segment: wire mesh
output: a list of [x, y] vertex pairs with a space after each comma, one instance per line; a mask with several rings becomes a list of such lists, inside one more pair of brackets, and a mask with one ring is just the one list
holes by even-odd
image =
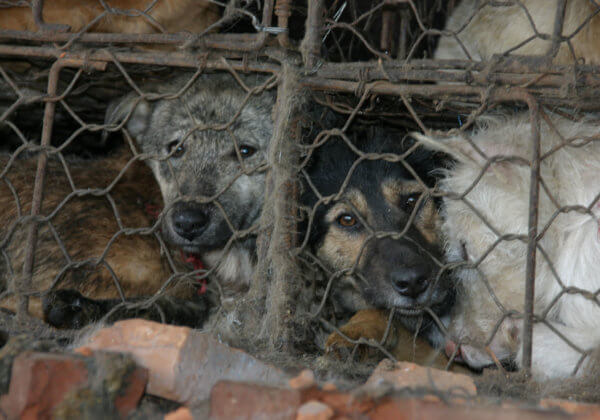
[[454, 369], [458, 361], [476, 368], [515, 364], [539, 378], [587, 373], [594, 366], [594, 317], [599, 287], [592, 280], [598, 228], [598, 191], [591, 180], [598, 163], [593, 113], [598, 107], [597, 49], [594, 42], [600, 5], [591, 0], [545, 2], [534, 0], [496, 1], [416, 1], [232, 2], [181, 3], [179, 11], [204, 16], [194, 28], [183, 25], [183, 18], [165, 13], [172, 0], [141, 1], [135, 7], [90, 0], [94, 12], [82, 21], [54, 19], [58, 3], [1, 2], [0, 127], [4, 140], [0, 178], [2, 205], [0, 303], [23, 318], [32, 313], [60, 327], [77, 328], [91, 321], [137, 315], [199, 327], [210, 316], [212, 329], [234, 342], [265, 346], [272, 351], [327, 353], [339, 358], [387, 357]]

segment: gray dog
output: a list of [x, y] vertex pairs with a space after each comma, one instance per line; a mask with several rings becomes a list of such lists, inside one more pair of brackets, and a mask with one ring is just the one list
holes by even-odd
[[[182, 93], [164, 97], [159, 100], [143, 100], [135, 93], [129, 94], [109, 108], [105, 123], [114, 124], [125, 120], [125, 128], [136, 140], [143, 153], [150, 156], [148, 162], [159, 184], [165, 204], [162, 220], [162, 236], [172, 245], [188, 253], [197, 255], [216, 273], [223, 290], [237, 292], [247, 288], [253, 272], [255, 239], [251, 232], [260, 214], [264, 197], [266, 160], [267, 149], [273, 129], [271, 113], [276, 93], [262, 89], [267, 78], [254, 76], [243, 79], [244, 88], [229, 75], [203, 75]], [[160, 94], [176, 92], [189, 78], [166, 85], [155, 86], [151, 91]]]

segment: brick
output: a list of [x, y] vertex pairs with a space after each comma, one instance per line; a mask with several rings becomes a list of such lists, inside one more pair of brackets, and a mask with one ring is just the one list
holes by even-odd
[[454, 373], [432, 368], [425, 367], [407, 362], [399, 362], [395, 363], [388, 359], [381, 361], [365, 384], [365, 388], [376, 388], [383, 384], [389, 384], [393, 386], [395, 390], [421, 388], [450, 392], [454, 395], [467, 395], [472, 396], [477, 394], [477, 390], [473, 379], [469, 376], [464, 374]]
[[265, 418], [263, 419], [294, 420], [301, 403], [301, 391], [264, 386], [248, 383], [223, 381], [216, 384], [211, 391], [210, 402], [210, 418], [216, 420], [235, 419], [239, 420]]
[[297, 413], [296, 420], [328, 420], [332, 418], [334, 414], [333, 409], [327, 405], [318, 401], [312, 400], [305, 403], [299, 408]]
[[562, 413], [542, 410], [530, 410], [515, 408], [501, 408], [497, 406], [467, 406], [463, 405], [455, 406], [440, 402], [428, 402], [413, 398], [399, 398], [390, 397], [382, 400], [368, 414], [368, 418], [372, 420], [551, 420], [568, 419], [573, 417]]
[[9, 418], [35, 419], [64, 418], [93, 418], [97, 416], [125, 417], [137, 407], [146, 386], [147, 376], [145, 369], [136, 366], [131, 358], [115, 354], [96, 353], [89, 357], [76, 354], [65, 354], [30, 352], [24, 352], [15, 358], [12, 371], [9, 393], [0, 399], [0, 406]]
[[358, 397], [349, 392], [330, 392], [313, 388], [302, 391], [302, 402], [314, 401], [318, 401], [333, 409], [337, 417], [346, 415], [351, 417], [365, 413], [373, 408], [375, 404], [372, 398], [366, 396]]
[[64, 398], [69, 392], [86, 384], [88, 377], [88, 371], [83, 359], [69, 355], [43, 353], [25, 352], [15, 358], [12, 369], [9, 393], [1, 398], [0, 405], [9, 418], [36, 419], [50, 419], [53, 410]]
[[149, 372], [147, 393], [190, 405], [193, 405], [207, 399], [214, 384], [221, 380], [236, 380], [284, 385], [289, 376], [278, 369], [257, 359], [238, 349], [232, 348], [216, 340], [208, 334], [184, 327], [171, 326], [138, 319], [116, 322], [112, 327], [101, 329], [92, 336], [81, 346], [96, 350], [104, 350], [130, 354], [140, 366], [147, 368]]
[[314, 373], [310, 369], [306, 369], [301, 371], [299, 375], [289, 380], [288, 385], [293, 389], [304, 389], [312, 387], [316, 385]]
[[181, 407], [180, 408], [174, 411], [169, 413], [164, 416], [164, 420], [193, 420], [193, 417], [188, 407]]

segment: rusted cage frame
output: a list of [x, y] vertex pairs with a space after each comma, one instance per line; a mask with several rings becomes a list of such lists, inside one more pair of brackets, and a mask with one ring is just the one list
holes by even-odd
[[[539, 170], [539, 105], [578, 105], [580, 109], [594, 110], [599, 108], [596, 100], [600, 83], [597, 68], [589, 66], [554, 66], [527, 58], [510, 58], [490, 66], [464, 61], [437, 62], [430, 60], [415, 60], [394, 64], [381, 62], [366, 64], [347, 63], [343, 64], [323, 63], [316, 69], [318, 47], [316, 43], [320, 38], [314, 37], [305, 50], [303, 68], [297, 60], [295, 65], [304, 76], [299, 80], [303, 86], [313, 90], [400, 96], [410, 110], [408, 98], [414, 95], [437, 100], [465, 99], [469, 100], [523, 102], [528, 105], [531, 113], [534, 158], [531, 173], [529, 233], [527, 264], [525, 315], [524, 367], [531, 368], [531, 333], [533, 321], [533, 307], [537, 229], [537, 206], [540, 179]], [[201, 47], [201, 52], [192, 54], [187, 52], [151, 53], [113, 53], [107, 50], [72, 52], [59, 47], [0, 45], [0, 54], [5, 56], [55, 59], [48, 84], [41, 150], [46, 146], [51, 136], [58, 72], [65, 66], [88, 66], [100, 70], [108, 63], [130, 63], [163, 65], [195, 68], [199, 66], [209, 69], [280, 73], [281, 65], [276, 63], [285, 54], [279, 49], [271, 47], [261, 50], [268, 35], [264, 32], [257, 35], [207, 35], [193, 45]], [[0, 38], [49, 42], [85, 43], [122, 42], [135, 43], [178, 44], [189, 40], [189, 36], [174, 34], [143, 35], [107, 34], [71, 34], [36, 32], [0, 31]], [[34, 203], [41, 198], [45, 168], [45, 153], [40, 153], [34, 195]], [[558, 29], [562, 26], [565, 2], [561, 1], [557, 10], [554, 34], [555, 42], [550, 53], [556, 54]], [[31, 256], [35, 250], [35, 228], [31, 228], [26, 252]], [[421, 85], [409, 83], [416, 80], [436, 82], [464, 82], [456, 85]], [[272, 2], [266, 2], [262, 25], [270, 25]], [[261, 59], [248, 60], [248, 51], [257, 51], [260, 56], [273, 59], [266, 63]], [[320, 8], [314, 7], [307, 20], [319, 21]], [[21, 296], [19, 315], [24, 316], [27, 305], [26, 296]], [[221, 59], [210, 58], [212, 48], [222, 50]], [[27, 264], [24, 269], [25, 286], [33, 268]], [[38, 205], [33, 205], [31, 217], [35, 218]], [[567, 94], [561, 87], [566, 85], [570, 88]], [[490, 89], [489, 83], [501, 84]], [[281, 25], [287, 23], [285, 17], [280, 20]], [[355, 70], [359, 68], [366, 70], [360, 73]], [[579, 94], [584, 87], [586, 94]]]

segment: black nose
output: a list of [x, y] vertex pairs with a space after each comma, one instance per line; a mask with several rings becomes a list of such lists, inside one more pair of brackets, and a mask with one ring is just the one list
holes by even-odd
[[423, 266], [416, 266], [414, 267], [405, 267], [397, 270], [391, 273], [391, 281], [395, 290], [402, 295], [413, 298], [417, 298], [422, 293], [426, 290], [429, 284], [429, 271], [427, 267]]
[[190, 241], [192, 241], [203, 233], [206, 228], [209, 219], [206, 213], [201, 206], [201, 205], [193, 203], [177, 203], [174, 207], [171, 215], [174, 230], [178, 235]]

